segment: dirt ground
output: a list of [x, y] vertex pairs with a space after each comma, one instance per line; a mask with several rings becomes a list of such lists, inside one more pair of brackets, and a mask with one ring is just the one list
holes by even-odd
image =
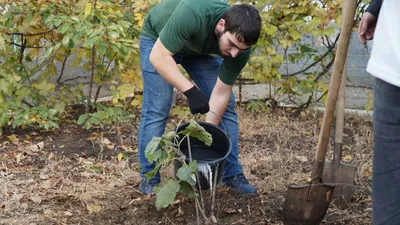
[[[127, 123], [115, 124], [100, 127], [87, 131], [74, 124], [63, 124], [59, 130], [51, 132], [42, 132], [38, 130], [3, 130], [3, 134], [0, 138], [0, 224], [164, 224], [197, 224], [194, 201], [179, 195], [173, 206], [158, 212], [154, 205], [155, 197], [144, 196], [136, 189], [140, 181], [136, 147], [138, 118]], [[239, 108], [240, 142], [240, 162], [249, 181], [259, 189], [259, 197], [240, 197], [230, 190], [217, 188], [217, 204], [215, 212], [218, 224], [282, 224], [282, 208], [287, 187], [292, 184], [305, 184], [309, 178], [322, 115], [309, 112], [298, 116], [292, 116], [281, 110], [275, 110], [271, 113], [252, 113]], [[344, 159], [349, 163], [357, 165], [356, 193], [348, 209], [340, 210], [332, 203], [322, 224], [371, 224], [371, 201], [372, 145], [373, 137], [371, 121], [359, 118], [346, 118], [344, 145]], [[179, 117], [179, 113], [169, 121], [169, 127], [173, 127]], [[162, 170], [162, 176], [172, 176], [171, 169]], [[205, 205], [206, 213], [210, 212], [211, 205], [207, 197]], [[211, 195], [205, 190], [204, 196]]]

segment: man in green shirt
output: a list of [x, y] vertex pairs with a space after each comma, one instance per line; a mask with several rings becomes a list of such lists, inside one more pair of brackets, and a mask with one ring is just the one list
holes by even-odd
[[[227, 157], [222, 184], [226, 187], [231, 187], [242, 193], [257, 193], [257, 189], [253, 185], [249, 184], [242, 171], [242, 167], [238, 161], [238, 123], [232, 86], [248, 60], [251, 52], [250, 46], [256, 43], [259, 37], [261, 28], [261, 19], [259, 13], [254, 7], [244, 4], [230, 6], [226, 0], [165, 0], [151, 9], [145, 20], [142, 30], [140, 44], [141, 62], [144, 84], [142, 114], [140, 122], [138, 147], [142, 181], [138, 189], [145, 194], [153, 193], [153, 187], [160, 182], [159, 172], [152, 180], [146, 180], [145, 174], [154, 169], [154, 165], [149, 163], [145, 156], [145, 148], [154, 136], [161, 136], [164, 132], [170, 109], [172, 103], [173, 87], [182, 92], [188, 99], [191, 114], [202, 113], [207, 113], [205, 121], [219, 126], [221, 117], [225, 129], [231, 140], [231, 154]], [[177, 64], [182, 65], [196, 85], [187, 79], [180, 71]]]

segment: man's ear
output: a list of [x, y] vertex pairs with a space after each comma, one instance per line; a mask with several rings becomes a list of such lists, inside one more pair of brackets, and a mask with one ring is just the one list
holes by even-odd
[[220, 32], [224, 32], [225, 28], [225, 21], [224, 19], [220, 19], [217, 24], [216, 27], [216, 29]]

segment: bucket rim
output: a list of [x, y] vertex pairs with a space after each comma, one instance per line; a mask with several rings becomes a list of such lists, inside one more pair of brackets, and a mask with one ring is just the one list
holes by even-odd
[[[228, 150], [224, 156], [220, 158], [210, 161], [205, 162], [210, 165], [214, 165], [220, 163], [225, 160], [227, 159], [231, 152], [231, 148], [232, 146], [230, 138], [226, 131], [225, 131], [220, 127], [211, 123], [200, 121], [201, 122], [196, 121], [200, 126], [204, 125], [212, 127], [218, 130], [227, 138], [228, 142]], [[189, 122], [187, 122], [178, 126], [176, 130], [178, 131], [185, 126], [187, 126], [191, 123]], [[197, 159], [196, 161], [198, 162]]]

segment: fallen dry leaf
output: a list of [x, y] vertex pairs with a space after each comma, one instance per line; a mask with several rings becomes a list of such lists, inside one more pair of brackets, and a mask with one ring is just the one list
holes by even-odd
[[13, 144], [18, 145], [20, 142], [18, 137], [14, 134], [12, 135], [7, 136], [7, 137]]
[[32, 144], [29, 148], [32, 152], [38, 152], [44, 149], [44, 142], [40, 142], [36, 144]]
[[119, 162], [120, 161], [121, 161], [123, 157], [123, 153], [121, 152], [120, 152], [117, 157]]
[[55, 178], [51, 178], [47, 180], [46, 179], [43, 183], [42, 181], [41, 187], [45, 189], [51, 189], [49, 188], [53, 187], [58, 184], [59, 180]]
[[184, 214], [184, 213], [182, 209], [181, 210], [181, 206], [178, 207], [178, 212], [177, 216], [185, 215]]
[[44, 210], [44, 212], [43, 216], [46, 218], [52, 218], [52, 217], [54, 214], [55, 213], [51, 210], [48, 209]]
[[229, 214], [233, 214], [237, 213], [237, 210], [235, 209], [226, 209], [223, 211]]
[[346, 155], [343, 159], [344, 161], [348, 161], [347, 162], [352, 160], [353, 158], [353, 156], [351, 155]]
[[17, 163], [20, 163], [21, 161], [22, 160], [26, 157], [21, 153], [20, 153], [16, 155], [16, 159]]
[[118, 148], [120, 148], [124, 150], [126, 152], [137, 152], [137, 147], [136, 149], [132, 149], [131, 147], [124, 145], [119, 145]]
[[98, 204], [93, 204], [89, 206], [88, 205], [87, 210], [88, 210], [90, 214], [96, 214], [100, 212], [102, 208], [102, 206]]
[[72, 213], [68, 211], [64, 211], [64, 215], [70, 217], [73, 215]]
[[212, 223], [217, 224], [218, 222], [215, 216], [214, 215], [210, 217]]
[[55, 155], [52, 151], [49, 155], [48, 159], [51, 160], [55, 159]]
[[42, 200], [40, 196], [31, 196], [30, 199], [31, 201], [37, 204], [40, 204]]
[[307, 162], [308, 160], [309, 159], [305, 156], [295, 156], [295, 158], [301, 162]]
[[330, 202], [332, 196], [332, 192], [330, 189], [327, 193], [326, 191], [326, 201], [329, 202]]
[[40, 174], [39, 177], [40, 179], [45, 180], [49, 179], [51, 177], [47, 174]]
[[102, 139], [102, 145], [103, 143], [106, 147], [107, 146], [108, 149], [113, 150], [114, 149], [114, 145], [109, 139], [105, 138]]
[[43, 138], [42, 136], [38, 136], [34, 138], [35, 141], [39, 141], [44, 139]]

